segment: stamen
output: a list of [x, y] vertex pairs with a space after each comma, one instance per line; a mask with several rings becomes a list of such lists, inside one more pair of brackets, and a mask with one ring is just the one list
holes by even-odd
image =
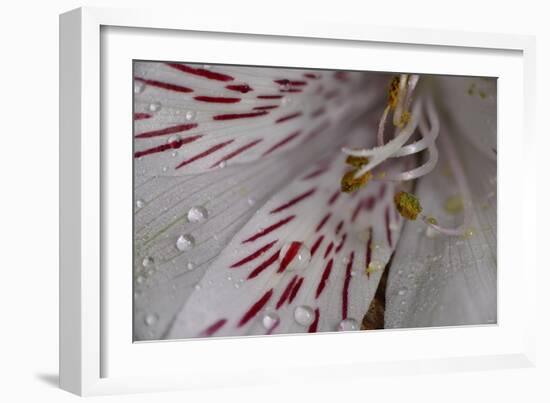
[[356, 178], [356, 172], [360, 169], [355, 169], [345, 173], [341, 180], [341, 191], [347, 193], [352, 193], [366, 185], [369, 180], [373, 177], [371, 172], [365, 172], [360, 176]]
[[417, 216], [422, 212], [422, 208], [419, 199], [415, 196], [407, 192], [401, 191], [394, 196], [394, 203], [396, 208], [400, 215], [407, 219], [412, 220], [416, 220]]
[[368, 157], [358, 157], [350, 155], [346, 158], [346, 164], [350, 165], [354, 167], [359, 168], [368, 163], [369, 161]]

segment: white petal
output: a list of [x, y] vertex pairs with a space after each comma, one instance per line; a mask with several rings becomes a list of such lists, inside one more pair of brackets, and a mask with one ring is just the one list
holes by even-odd
[[134, 110], [135, 126], [135, 166], [138, 176], [178, 175], [208, 171], [224, 165], [254, 161], [260, 158], [273, 156], [297, 146], [323, 126], [351, 120], [360, 113], [364, 113], [383, 91], [382, 81], [374, 79], [380, 74], [350, 73], [327, 71], [219, 66], [209, 67], [177, 63], [137, 62], [134, 67], [136, 89]]
[[[360, 323], [376, 290], [380, 277], [397, 241], [402, 221], [393, 206], [394, 184], [369, 183], [365, 189], [351, 196], [340, 192], [340, 179], [345, 171], [344, 156], [337, 150], [332, 156], [307, 169], [268, 201], [235, 236], [211, 265], [173, 324], [168, 338], [300, 332], [336, 330], [343, 319], [349, 319], [342, 327], [349, 329]], [[375, 127], [357, 129], [354, 137], [365, 142], [365, 138], [375, 139]], [[301, 265], [294, 253], [303, 254], [307, 264], [307, 250], [312, 256], [308, 264]], [[371, 272], [367, 275], [365, 268], [370, 262]]]
[[[385, 328], [396, 328], [496, 323], [496, 283], [497, 277], [496, 254], [496, 162], [486, 156], [458, 137], [457, 129], [450, 132], [454, 141], [466, 171], [469, 186], [473, 196], [474, 214], [472, 225], [473, 235], [466, 239], [435, 234], [419, 222], [407, 222], [404, 229], [390, 268], [386, 298]], [[444, 207], [447, 198], [456, 195], [456, 188], [445, 164], [439, 164], [436, 170], [419, 181], [416, 192], [422, 202], [425, 213], [436, 217], [443, 225], [458, 226], [462, 220], [461, 216], [450, 215]]]

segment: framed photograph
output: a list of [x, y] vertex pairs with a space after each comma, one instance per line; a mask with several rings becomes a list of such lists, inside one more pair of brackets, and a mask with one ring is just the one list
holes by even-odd
[[237, 28], [225, 20], [197, 18], [183, 23], [172, 13], [129, 10], [78, 9], [60, 16], [61, 154], [60, 381], [62, 388], [83, 395], [258, 384], [273, 380], [290, 382], [298, 373], [302, 379], [330, 379], [374, 374], [530, 366], [533, 360], [532, 327], [517, 299], [532, 300], [535, 267], [530, 258], [528, 198], [516, 189], [527, 186], [527, 168], [516, 169], [531, 138], [534, 42], [532, 37], [322, 24], [280, 25], [266, 21], [246, 21]]

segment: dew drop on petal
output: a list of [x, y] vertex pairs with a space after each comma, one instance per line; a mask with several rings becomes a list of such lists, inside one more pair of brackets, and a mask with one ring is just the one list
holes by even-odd
[[180, 140], [182, 138], [178, 135], [174, 135], [170, 136], [167, 140], [167, 142], [168, 144], [176, 142]]
[[407, 291], [407, 289], [406, 288], [402, 288], [398, 290], [398, 295], [401, 296], [405, 295]]
[[189, 222], [194, 223], [202, 222], [208, 218], [208, 211], [202, 206], [194, 206], [188, 211], [187, 216], [187, 218]]
[[194, 263], [190, 262], [188, 262], [187, 265], [187, 269], [191, 271], [191, 269], [192, 271], [195, 267]]
[[355, 319], [349, 318], [341, 321], [338, 325], [338, 331], [350, 331], [359, 330], [359, 325], [358, 323]]
[[141, 199], [137, 199], [139, 200], [136, 200], [136, 207], [139, 209], [143, 208], [145, 206], [145, 202]]
[[307, 326], [311, 324], [314, 320], [314, 312], [312, 308], [308, 306], [303, 305], [295, 308], [294, 314], [294, 318], [297, 323], [303, 326]]
[[141, 93], [143, 92], [145, 88], [145, 84], [142, 82], [136, 80], [135, 82], [134, 80], [134, 93], [137, 94]]
[[249, 197], [247, 200], [248, 205], [253, 206], [255, 203], [256, 205], [256, 199], [252, 197]]
[[136, 281], [138, 284], [142, 284], [145, 280], [145, 278], [144, 277], [140, 275], [140, 277], [139, 275], [136, 279]]
[[[293, 270], [300, 270], [306, 268], [309, 263], [311, 259], [311, 252], [302, 242], [298, 242], [300, 245], [298, 251], [288, 265], [286, 270], [292, 271]], [[280, 255], [280, 260], [284, 259], [284, 258], [289, 250], [295, 242], [289, 242], [283, 246]]]
[[189, 234], [184, 234], [186, 235], [182, 235], [177, 239], [176, 244], [176, 246], [178, 250], [184, 252], [189, 250], [193, 248], [195, 244], [195, 240], [193, 236]]
[[269, 330], [273, 328], [279, 321], [279, 316], [275, 313], [271, 312], [273, 313], [265, 313], [262, 319], [262, 325], [263, 325], [265, 329]]
[[190, 110], [188, 111], [187, 111], [185, 115], [185, 119], [188, 121], [192, 121], [195, 117], [197, 112]]
[[155, 324], [156, 323], [158, 319], [158, 315], [154, 314], [147, 314], [145, 317], [145, 323], [147, 326], [151, 326]]
[[196, 289], [194, 290], [200, 290], [201, 289], [201, 285], [197, 283], [194, 288]]
[[153, 102], [148, 105], [148, 110], [151, 112], [158, 112], [162, 107], [161, 103], [159, 102]]
[[154, 263], [154, 259], [152, 257], [148, 256], [142, 260], [142, 266], [145, 267], [149, 267], [153, 265]]

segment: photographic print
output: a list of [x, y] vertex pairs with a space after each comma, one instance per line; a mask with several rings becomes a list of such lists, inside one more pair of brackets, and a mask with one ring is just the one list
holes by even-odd
[[133, 61], [133, 124], [134, 196], [128, 207], [134, 210], [133, 239], [134, 341], [266, 335], [497, 324], [497, 78], [400, 73], [200, 64], [175, 61]]

